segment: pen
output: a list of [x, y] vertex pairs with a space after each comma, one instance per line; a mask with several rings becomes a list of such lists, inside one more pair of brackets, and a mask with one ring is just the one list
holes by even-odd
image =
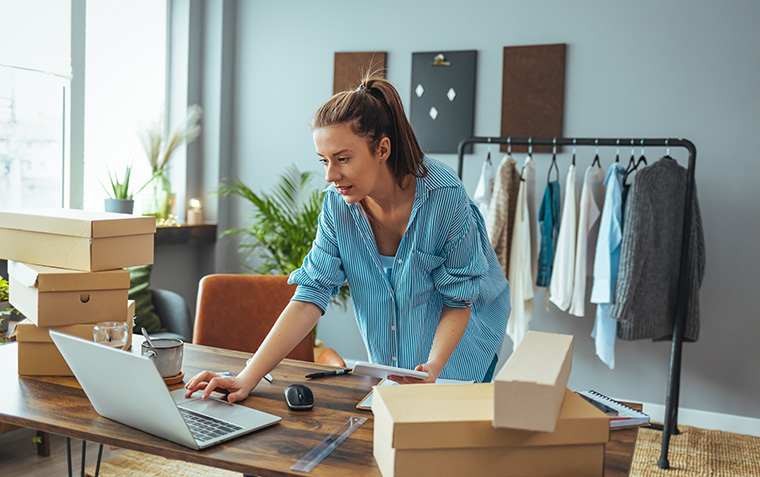
[[346, 368], [342, 369], [312, 373], [305, 376], [305, 377], [310, 379], [315, 378], [340, 375], [345, 374], [351, 372], [351, 368]]

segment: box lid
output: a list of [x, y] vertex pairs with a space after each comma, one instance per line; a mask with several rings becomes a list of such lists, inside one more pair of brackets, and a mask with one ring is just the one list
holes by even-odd
[[375, 416], [375, 426], [381, 434], [388, 433], [395, 449], [409, 449], [518, 446], [602, 443], [609, 439], [609, 418], [604, 414], [572, 391], [566, 389], [554, 433], [493, 427], [494, 404], [494, 387], [492, 383], [467, 385], [446, 385], [424, 384], [405, 386], [384, 386], [375, 388], [372, 409]]
[[76, 209], [25, 209], [23, 210], [0, 210], [0, 223], [2, 228], [46, 233], [79, 237], [97, 238], [155, 233], [155, 217], [80, 210]]
[[53, 330], [93, 341], [94, 324], [80, 324], [50, 327], [38, 327], [30, 319], [26, 319], [17, 323], [12, 334], [15, 338], [17, 342], [28, 342], [53, 343], [49, 335], [49, 330]]
[[[567, 383], [567, 376], [563, 374], [562, 370], [568, 355], [572, 356], [572, 350], [573, 336], [563, 334], [529, 331], [495, 377], [495, 381], [504, 380], [525, 382], [551, 386], [560, 385], [563, 390]], [[542, 359], [535, 359], [538, 355]], [[564, 382], [560, 381], [564, 377]]]
[[93, 272], [86, 272], [82, 271], [49, 267], [8, 260], [8, 275], [25, 287], [37, 288], [39, 292], [82, 291], [121, 289], [129, 289], [130, 283], [130, 276], [129, 271], [123, 269]]

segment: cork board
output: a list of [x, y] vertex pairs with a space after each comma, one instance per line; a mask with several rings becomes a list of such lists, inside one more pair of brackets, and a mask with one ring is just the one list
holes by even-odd
[[410, 122], [424, 153], [456, 153], [460, 140], [473, 136], [475, 87], [477, 54], [477, 50], [439, 51], [412, 53], [412, 76], [410, 110]]
[[[500, 135], [504, 137], [563, 137], [563, 116], [566, 44], [550, 44], [546, 45], [503, 47], [503, 69], [502, 102]], [[551, 146], [532, 148], [536, 152], [551, 152]], [[528, 151], [528, 146], [512, 146], [513, 151]], [[506, 146], [502, 146], [501, 151], [507, 151]]]
[[334, 55], [334, 75], [333, 94], [344, 91], [356, 89], [358, 86], [362, 77], [368, 73], [377, 73], [384, 78], [386, 73], [386, 52], [381, 52], [336, 52]]

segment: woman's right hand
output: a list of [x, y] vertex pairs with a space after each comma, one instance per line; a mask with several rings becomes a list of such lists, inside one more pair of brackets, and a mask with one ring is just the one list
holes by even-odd
[[222, 389], [229, 392], [227, 399], [230, 403], [241, 401], [247, 398], [249, 394], [255, 387], [248, 384], [242, 379], [236, 376], [231, 376], [223, 375], [209, 371], [203, 371], [192, 378], [185, 386], [187, 392], [185, 397], [189, 397], [195, 392], [201, 390], [203, 391], [202, 399], [207, 399], [216, 389]]

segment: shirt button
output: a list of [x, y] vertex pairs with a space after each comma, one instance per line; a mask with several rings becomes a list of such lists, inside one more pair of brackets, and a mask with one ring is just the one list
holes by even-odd
[[396, 328], [395, 325], [392, 325], [391, 328], [391, 330], [395, 331]]
[[395, 362], [397, 359], [394, 355], [392, 358], [392, 362], [393, 360]]
[[402, 264], [403, 262], [403, 260], [402, 259], [398, 259], [397, 262], [398, 264]]

